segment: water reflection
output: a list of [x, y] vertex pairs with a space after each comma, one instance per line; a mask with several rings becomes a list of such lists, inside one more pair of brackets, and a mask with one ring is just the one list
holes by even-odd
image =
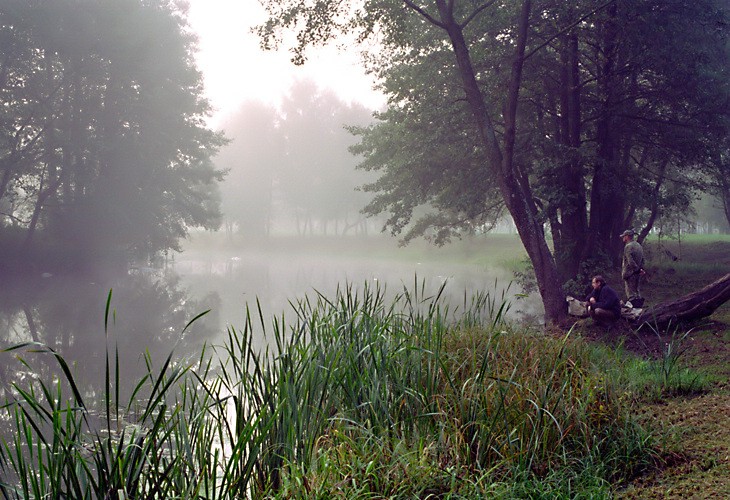
[[[93, 400], [105, 390], [106, 353], [111, 355], [112, 381], [116, 378], [113, 370], [115, 353], [119, 355], [120, 398], [123, 402], [146, 371], [145, 352], [155, 367], [159, 366], [172, 351], [176, 360], [199, 355], [203, 344], [218, 333], [220, 298], [213, 293], [192, 300], [175, 275], [144, 269], [110, 280], [97, 281], [86, 279], [53, 276], [15, 282], [5, 282], [0, 292], [0, 346], [4, 348], [22, 343], [35, 342], [48, 346], [66, 360], [84, 397]], [[51, 355], [34, 352], [32, 346], [0, 355], [0, 381], [5, 392], [11, 382], [32, 376], [48, 382], [61, 375], [58, 362]], [[213, 310], [182, 333], [187, 323], [206, 308]], [[105, 309], [110, 288], [112, 292], [111, 306], [105, 334]]]
[[542, 315], [542, 307], [538, 295], [522, 296], [517, 286], [511, 284], [512, 273], [497, 267], [449, 262], [416, 262], [373, 255], [353, 256], [342, 252], [255, 250], [246, 251], [186, 252], [176, 259], [173, 267], [192, 294], [202, 297], [214, 291], [221, 297], [220, 317], [226, 322], [220, 326], [223, 332], [227, 326], [241, 327], [245, 320], [245, 306], [260, 302], [263, 312], [271, 316], [285, 312], [287, 318], [293, 316], [290, 303], [306, 296], [313, 298], [318, 292], [332, 299], [338, 287], [348, 284], [361, 291], [365, 283], [384, 287], [389, 298], [406, 289], [412, 291], [417, 286], [424, 296], [434, 295], [446, 282], [446, 292], [441, 303], [450, 307], [452, 311], [463, 310], [464, 299], [470, 300], [474, 292], [489, 292], [499, 300], [504, 296], [511, 303], [510, 316], [519, 321], [538, 322]]
[[[145, 352], [158, 367], [173, 350], [176, 360], [199, 357], [205, 343], [217, 345], [224, 343], [228, 326], [240, 329], [245, 323], [247, 305], [255, 307], [258, 299], [265, 315], [264, 324], [270, 325], [269, 318], [283, 314], [289, 321], [295, 316], [290, 302], [319, 292], [332, 299], [338, 287], [350, 284], [357, 293], [366, 283], [386, 289], [386, 300], [406, 288], [411, 291], [418, 287], [422, 297], [435, 294], [444, 282], [448, 284], [441, 303], [459, 312], [475, 292], [488, 291], [499, 301], [502, 294], [512, 302], [511, 317], [529, 321], [541, 316], [541, 307], [537, 297], [517, 298], [518, 288], [509, 286], [511, 277], [508, 272], [495, 267], [439, 262], [416, 262], [372, 256], [300, 251], [249, 250], [245, 252], [185, 252], [164, 271], [135, 267], [126, 275], [112, 279], [64, 278], [53, 276], [4, 284], [0, 290], [0, 348], [29, 341], [48, 345], [67, 360], [84, 395], [93, 400], [105, 387], [106, 356], [118, 349], [120, 362], [120, 379], [128, 385], [120, 387], [120, 400], [125, 402], [130, 391], [146, 371]], [[0, 354], [0, 385], [7, 387], [10, 382], [34, 373], [47, 381], [60, 374], [58, 364], [48, 355], [28, 353], [26, 348], [21, 357], [32, 363], [30, 369], [13, 356], [21, 352]], [[108, 319], [108, 339], [105, 333], [105, 305], [111, 288], [113, 313]], [[182, 332], [188, 322], [207, 308], [212, 311]]]

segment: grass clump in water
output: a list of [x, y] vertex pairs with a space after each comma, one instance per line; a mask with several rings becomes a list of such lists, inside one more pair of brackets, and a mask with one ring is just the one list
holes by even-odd
[[[73, 497], [78, 498], [227, 498], [258, 497], [309, 498], [421, 497], [609, 496], [611, 483], [623, 482], [652, 460], [652, 438], [631, 420], [628, 403], [591, 360], [592, 352], [580, 339], [555, 338], [517, 328], [506, 320], [507, 303], [482, 293], [465, 302], [461, 312], [440, 305], [441, 291], [427, 297], [417, 285], [387, 301], [381, 288], [345, 286], [332, 297], [317, 295], [292, 304], [296, 317], [289, 324], [283, 315], [267, 324], [260, 309], [249, 313], [242, 330], [229, 329], [227, 341], [214, 360], [204, 352], [194, 366], [178, 367], [168, 360], [158, 372], [149, 364], [149, 374], [140, 381], [122, 420], [112, 388], [119, 384], [118, 364], [108, 363], [107, 387], [104, 432], [96, 430], [69, 370], [64, 370], [75, 395], [66, 405], [60, 390], [39, 381], [41, 392], [14, 387], [15, 397], [4, 407], [22, 437], [3, 443], [0, 461], [5, 478], [0, 487], [7, 498]], [[262, 331], [266, 347], [259, 347]]]

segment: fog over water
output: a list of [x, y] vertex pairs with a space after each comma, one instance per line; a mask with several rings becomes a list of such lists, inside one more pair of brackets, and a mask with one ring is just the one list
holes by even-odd
[[[119, 352], [122, 379], [132, 384], [144, 374], [147, 356], [157, 368], [173, 350], [175, 360], [198, 358], [204, 345], [221, 345], [226, 341], [228, 328], [244, 329], [246, 304], [256, 316], [256, 299], [260, 303], [268, 330], [274, 316], [285, 317], [287, 325], [293, 325], [295, 317], [291, 304], [306, 296], [315, 301], [318, 292], [333, 299], [338, 287], [351, 286], [353, 293], [362, 294], [365, 283], [372, 289], [385, 289], [386, 302], [405, 289], [412, 293], [417, 288], [420, 297], [431, 297], [446, 283], [440, 303], [457, 315], [462, 313], [465, 295], [468, 303], [476, 291], [488, 292], [500, 303], [503, 296], [512, 304], [508, 316], [517, 321], [534, 321], [541, 316], [541, 303], [535, 295], [518, 299], [519, 287], [510, 284], [511, 274], [501, 268], [470, 263], [468, 258], [439, 259], [439, 254], [426, 255], [420, 260], [394, 244], [369, 246], [357, 243], [352, 249], [340, 245], [326, 250], [290, 241], [286, 246], [213, 249], [207, 246], [194, 246], [170, 259], [161, 267], [131, 266], [127, 275], [112, 277], [47, 275], [4, 284], [0, 298], [0, 328], [5, 346], [36, 341], [52, 348], [68, 361], [82, 386], [92, 395], [102, 390], [106, 354]], [[22, 351], [21, 357], [29, 360], [37, 373], [56, 374], [59, 368], [52, 356]], [[27, 371], [16, 359], [8, 358], [0, 373], [8, 381]], [[111, 289], [112, 293], [105, 334], [105, 307]], [[209, 308], [209, 313], [185, 329], [189, 321]], [[255, 320], [254, 330], [261, 339], [260, 323]]]
[[499, 301], [503, 295], [511, 304], [510, 317], [516, 320], [532, 321], [542, 316], [542, 305], [537, 296], [522, 297], [520, 288], [512, 282], [512, 273], [498, 267], [448, 261], [441, 262], [430, 259], [418, 261], [404, 257], [394, 250], [391, 258], [375, 252], [356, 255], [341, 251], [303, 250], [299, 252], [268, 250], [230, 251], [207, 253], [196, 251], [185, 252], [176, 258], [172, 268], [181, 276], [181, 283], [193, 293], [193, 297], [201, 298], [214, 293], [220, 296], [220, 316], [223, 322], [221, 328], [243, 325], [246, 302], [254, 308], [257, 298], [265, 314], [289, 314], [293, 311], [289, 303], [305, 297], [314, 298], [320, 293], [329, 298], [334, 298], [337, 289], [350, 285], [356, 293], [362, 293], [365, 286], [384, 288], [388, 299], [405, 289], [412, 292], [416, 286], [428, 296], [433, 296], [445, 283], [445, 289], [441, 302], [457, 314], [462, 311], [465, 293], [468, 301], [477, 292], [488, 292]]

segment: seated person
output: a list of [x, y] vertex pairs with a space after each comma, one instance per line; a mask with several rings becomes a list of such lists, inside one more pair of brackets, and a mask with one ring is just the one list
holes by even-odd
[[611, 287], [606, 284], [605, 280], [602, 276], [598, 275], [592, 278], [592, 291], [586, 298], [587, 306], [589, 315], [596, 321], [600, 323], [610, 323], [619, 319], [621, 312], [621, 304], [618, 295]]

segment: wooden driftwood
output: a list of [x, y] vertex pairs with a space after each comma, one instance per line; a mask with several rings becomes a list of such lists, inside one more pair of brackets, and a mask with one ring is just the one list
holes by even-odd
[[730, 273], [698, 291], [693, 292], [678, 299], [661, 303], [644, 310], [634, 323], [640, 327], [645, 324], [663, 326], [671, 322], [687, 321], [699, 319], [709, 316], [720, 306], [730, 299]]

